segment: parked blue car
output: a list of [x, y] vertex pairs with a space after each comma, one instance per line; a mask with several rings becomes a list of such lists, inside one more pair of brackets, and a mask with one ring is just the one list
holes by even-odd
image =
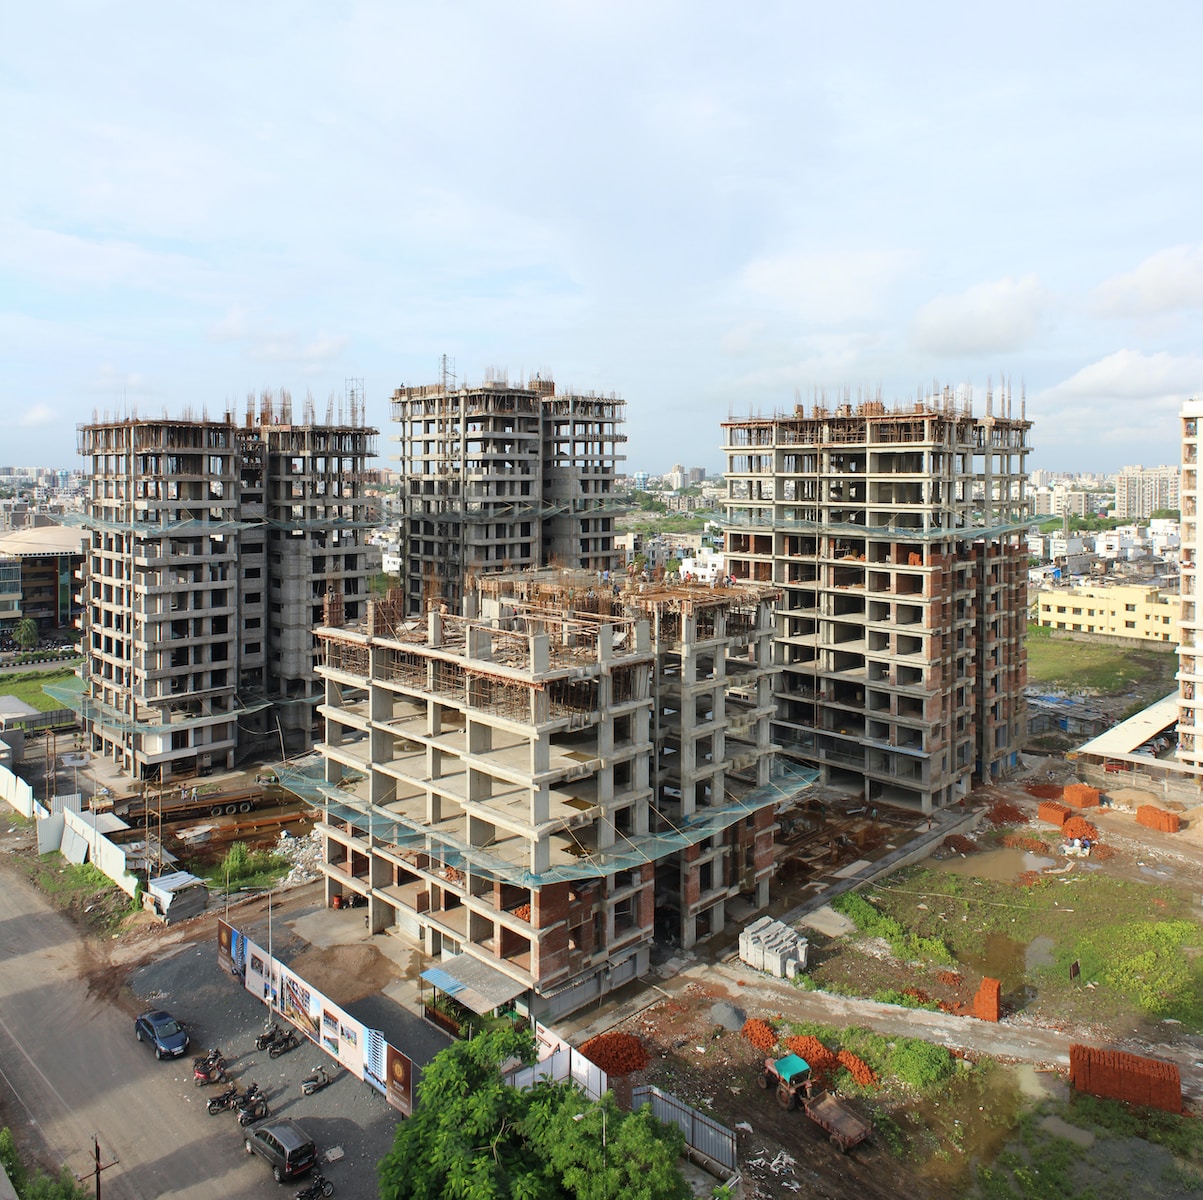
[[182, 1026], [170, 1013], [160, 1010], [153, 1010], [139, 1015], [135, 1021], [135, 1036], [140, 1041], [148, 1042], [154, 1048], [156, 1057], [160, 1059], [178, 1057], [183, 1055], [189, 1043], [188, 1035]]

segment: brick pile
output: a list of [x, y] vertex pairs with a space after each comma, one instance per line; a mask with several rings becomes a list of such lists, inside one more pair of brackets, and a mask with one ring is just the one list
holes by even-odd
[[1071, 809], [1066, 805], [1056, 801], [1042, 801], [1038, 807], [1038, 816], [1040, 820], [1061, 827], [1071, 814]]
[[1003, 847], [1023, 850], [1035, 854], [1046, 854], [1050, 851], [1046, 843], [1037, 838], [1017, 835], [1006, 835], [1000, 840]]
[[789, 1037], [785, 1044], [787, 1051], [798, 1055], [810, 1065], [813, 1077], [822, 1084], [828, 1083], [838, 1064], [837, 1056], [812, 1035]]
[[1028, 818], [1023, 811], [1009, 801], [999, 800], [994, 803], [986, 815], [986, 820], [996, 826], [1028, 824]]
[[1097, 807], [1099, 803], [1099, 791], [1084, 784], [1075, 783], [1066, 786], [1063, 791], [1061, 799], [1066, 804], [1073, 808], [1080, 809]]
[[969, 854], [977, 852], [978, 848], [977, 844], [970, 839], [958, 834], [952, 834], [944, 838], [942, 845], [958, 854]]
[[873, 1087], [877, 1085], [877, 1077], [870, 1067], [858, 1056], [850, 1051], [841, 1049], [838, 1053], [837, 1058], [839, 1064], [848, 1070], [854, 1081], [861, 1087]]
[[1058, 799], [1062, 793], [1062, 789], [1059, 785], [1052, 783], [1046, 784], [1029, 784], [1025, 786], [1025, 791], [1029, 794], [1039, 799]]
[[1102, 1097], [1177, 1113], [1182, 1111], [1181, 1086], [1178, 1065], [1119, 1051], [1105, 1050], [1073, 1043], [1070, 1048], [1070, 1082], [1077, 1090]]
[[742, 1028], [742, 1036], [752, 1044], [754, 1048], [767, 1055], [775, 1051], [777, 1043], [777, 1035], [767, 1023], [757, 1018], [749, 1018]]
[[1062, 827], [1062, 834], [1067, 839], [1087, 839], [1093, 842], [1097, 841], [1099, 836], [1097, 828], [1079, 816], [1071, 816]]
[[620, 1077], [645, 1068], [649, 1060], [647, 1050], [638, 1038], [625, 1033], [609, 1032], [597, 1036], [585, 1042], [579, 1049], [582, 1054], [612, 1077]]
[[1148, 828], [1162, 832], [1175, 833], [1179, 832], [1180, 824], [1179, 815], [1156, 807], [1152, 805], [1143, 805], [1138, 807], [1136, 814], [1137, 823]]
[[973, 1015], [979, 1019], [996, 1023], [1000, 1020], [1001, 998], [1001, 985], [998, 979], [984, 978], [974, 998], [973, 1005]]

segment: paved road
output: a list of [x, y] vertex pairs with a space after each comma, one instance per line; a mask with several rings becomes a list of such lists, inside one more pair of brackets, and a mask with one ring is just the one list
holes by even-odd
[[318, 1096], [301, 1097], [298, 1083], [324, 1055], [305, 1045], [275, 1061], [252, 1048], [264, 1015], [262, 1006], [218, 969], [215, 946], [185, 944], [132, 976], [133, 996], [126, 991], [116, 1000], [90, 992], [86, 977], [94, 955], [69, 921], [58, 914], [29, 883], [7, 870], [0, 881], [0, 1083], [11, 1123], [34, 1125], [52, 1160], [64, 1162], [79, 1174], [89, 1169], [93, 1133], [99, 1136], [103, 1161], [121, 1160], [103, 1174], [103, 1194], [110, 1200], [157, 1200], [166, 1194], [186, 1200], [230, 1200], [267, 1194], [292, 1195], [273, 1184], [266, 1163], [246, 1155], [233, 1113], [210, 1117], [203, 1108], [211, 1089], [196, 1089], [191, 1082], [191, 1053], [177, 1062], [160, 1062], [133, 1038], [131, 1013], [160, 1004], [189, 1024], [197, 1053], [215, 1043], [230, 1055], [234, 1076], [257, 1080], [266, 1089], [273, 1112], [299, 1119], [324, 1150], [338, 1145], [345, 1155], [328, 1169], [341, 1200], [368, 1200], [376, 1194], [374, 1165], [391, 1144], [397, 1116], [371, 1088], [344, 1074]]

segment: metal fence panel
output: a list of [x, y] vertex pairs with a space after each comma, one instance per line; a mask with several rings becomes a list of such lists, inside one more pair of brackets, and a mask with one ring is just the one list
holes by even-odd
[[736, 1136], [734, 1132], [705, 1114], [685, 1104], [674, 1096], [650, 1085], [641, 1085], [632, 1089], [632, 1108], [637, 1109], [646, 1103], [651, 1104], [653, 1115], [662, 1122], [675, 1125], [682, 1130], [687, 1145], [728, 1170], [735, 1171], [737, 1163]]

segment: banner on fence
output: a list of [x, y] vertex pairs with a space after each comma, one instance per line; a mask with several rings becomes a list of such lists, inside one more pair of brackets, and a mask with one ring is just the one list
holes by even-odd
[[[328, 998], [223, 919], [218, 921], [218, 956], [220, 965], [241, 981], [248, 992], [285, 1017], [353, 1075], [379, 1087], [391, 1105], [407, 1116], [412, 1113], [414, 1064], [411, 1059]], [[378, 1079], [367, 1067], [368, 1047], [375, 1038], [385, 1049], [384, 1078]]]
[[386, 1067], [387, 1071], [386, 1090], [386, 1098], [389, 1104], [407, 1116], [412, 1114], [412, 1105], [413, 1063], [409, 1058], [390, 1044], [386, 1043]]

